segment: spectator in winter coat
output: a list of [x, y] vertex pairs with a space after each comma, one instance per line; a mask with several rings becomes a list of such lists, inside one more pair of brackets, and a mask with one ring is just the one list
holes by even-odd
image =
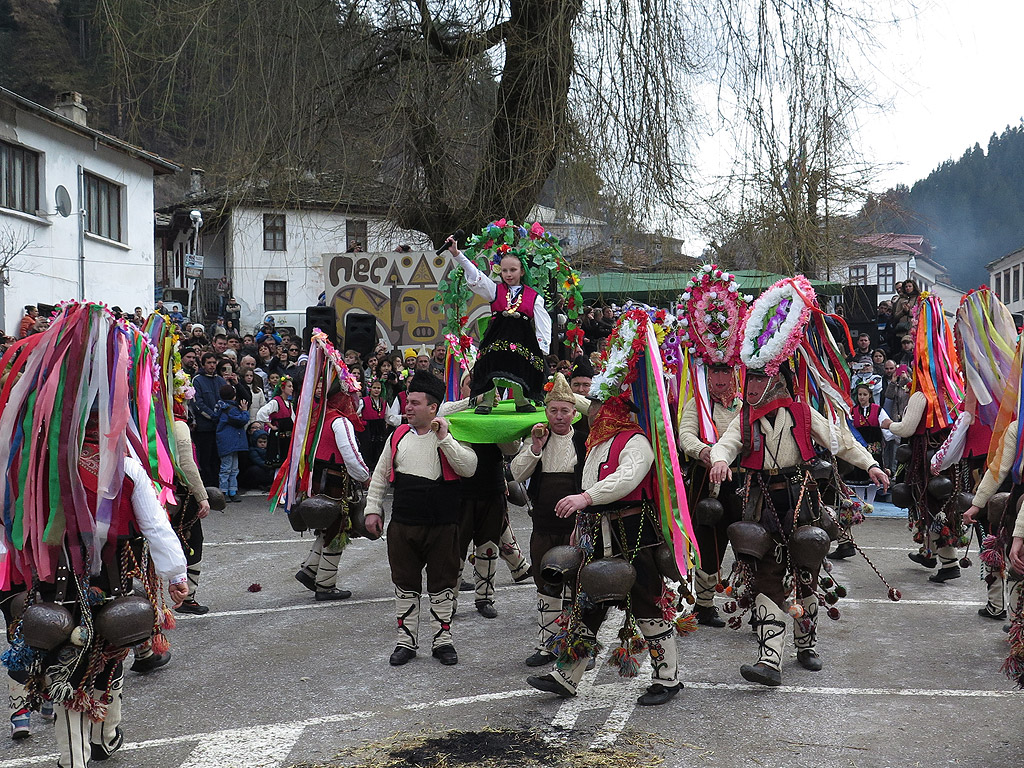
[[193, 378], [192, 384], [195, 389], [195, 395], [191, 403], [195, 426], [193, 430], [193, 442], [197, 451], [199, 468], [205, 484], [211, 486], [216, 485], [219, 472], [219, 458], [217, 450], [216, 434], [218, 422], [217, 403], [220, 397], [221, 388], [228, 383], [216, 374], [217, 358], [215, 354], [208, 352], [202, 356], [199, 374]]
[[245, 471], [242, 484], [246, 487], [258, 488], [262, 490], [268, 490], [274, 478], [275, 468], [269, 461], [267, 453], [268, 441], [268, 433], [262, 430], [258, 430], [249, 435], [249, 441], [250, 445], [248, 453], [249, 465]]
[[239, 453], [247, 452], [249, 448], [245, 430], [249, 417], [248, 411], [249, 403], [243, 392], [241, 397], [234, 386], [226, 384], [220, 390], [220, 398], [217, 404], [218, 422], [216, 434], [217, 449], [220, 457], [219, 487], [229, 501], [241, 501], [237, 497], [238, 485]]

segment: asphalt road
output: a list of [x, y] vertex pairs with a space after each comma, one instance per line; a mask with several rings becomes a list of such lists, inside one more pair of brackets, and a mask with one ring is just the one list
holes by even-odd
[[[252, 496], [208, 518], [200, 600], [213, 608], [206, 617], [182, 616], [171, 636], [174, 658], [168, 666], [144, 677], [127, 672], [124, 725], [128, 743], [106, 765], [139, 768], [276, 768], [328, 761], [337, 753], [399, 734], [504, 728], [537, 732], [550, 742], [588, 749], [644, 740], [667, 766], [975, 766], [1019, 768], [1024, 749], [1024, 699], [998, 671], [1007, 647], [1000, 623], [977, 617], [985, 596], [977, 565], [946, 585], [929, 584], [926, 571], [907, 560], [910, 538], [903, 520], [871, 518], [856, 530], [859, 543], [905, 599], [895, 605], [863, 559], [842, 562], [834, 573], [850, 589], [838, 623], [822, 618], [818, 638], [825, 669], [815, 674], [799, 668], [789, 642], [782, 687], [770, 690], [746, 684], [738, 674], [739, 664], [753, 660], [757, 649], [749, 630], [703, 629], [678, 641], [685, 690], [667, 706], [644, 709], [633, 705], [646, 680], [623, 681], [604, 664], [588, 675], [579, 698], [564, 701], [527, 687], [524, 660], [534, 642], [535, 595], [532, 584], [513, 585], [504, 564], [499, 564], [496, 620], [482, 618], [465, 599], [453, 626], [460, 664], [445, 668], [424, 652], [406, 667], [392, 668], [386, 663], [395, 641], [392, 595], [384, 542], [354, 541], [343, 557], [339, 585], [352, 590], [351, 600], [322, 604], [292, 578], [311, 541], [291, 532], [283, 515], [269, 515], [262, 499]], [[31, 739], [0, 744], [0, 768], [56, 764], [51, 725], [34, 721]], [[512, 519], [522, 544], [528, 542], [528, 518], [516, 508]]]

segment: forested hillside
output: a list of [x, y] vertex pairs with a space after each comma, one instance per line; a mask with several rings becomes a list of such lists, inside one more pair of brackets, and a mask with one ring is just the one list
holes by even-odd
[[944, 162], [927, 177], [910, 187], [900, 186], [869, 202], [865, 209], [869, 226], [875, 231], [898, 231], [924, 234], [934, 246], [934, 258], [946, 267], [954, 281], [966, 289], [987, 281], [985, 264], [1024, 245], [1024, 123], [992, 135], [985, 150], [977, 143], [958, 159]]

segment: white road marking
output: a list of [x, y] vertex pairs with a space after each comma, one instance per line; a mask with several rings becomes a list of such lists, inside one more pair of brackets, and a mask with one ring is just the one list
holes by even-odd
[[[300, 610], [321, 609], [346, 606], [375, 604], [393, 602], [394, 596], [385, 596], [373, 598], [353, 599], [334, 601], [319, 601], [305, 602], [294, 605], [233, 610], [225, 611], [211, 611], [203, 616], [185, 615], [176, 614], [176, 620], [184, 620], [188, 622], [213, 618], [255, 615], [278, 612], [287, 612]], [[507, 590], [536, 589], [532, 581], [528, 583], [497, 586], [495, 591], [499, 593]], [[465, 595], [472, 596], [469, 591]], [[473, 601], [469, 600], [470, 606]]]
[[312, 540], [310, 539], [295, 538], [284, 540], [279, 539], [273, 540], [226, 541], [220, 542], [212, 542], [204, 541], [203, 548], [216, 547], [224, 547], [231, 546], [235, 547], [248, 546], [260, 546], [286, 544], [310, 544]]
[[[388, 711], [364, 711], [338, 714], [285, 723], [259, 725], [244, 729], [230, 729], [207, 733], [192, 734], [125, 744], [118, 752], [124, 752], [201, 741], [200, 754], [211, 754], [202, 751], [202, 745], [224, 739], [235, 739], [232, 750], [244, 755], [255, 755], [267, 752], [268, 745], [280, 733], [285, 737], [294, 730], [298, 732], [292, 745], [306, 728], [357, 720], [365, 720], [389, 715]], [[444, 708], [540, 695], [539, 691], [530, 689], [507, 691], [406, 705], [397, 708], [393, 711], [417, 711], [436, 708]], [[221, 762], [194, 762], [194, 752], [186, 763], [182, 763], [178, 768], [271, 768], [277, 768], [287, 756], [287, 752], [273, 763], [255, 763], [250, 760], [243, 763]], [[55, 753], [24, 758], [0, 761], [0, 768], [16, 768], [48, 762], [55, 762], [59, 756]], [[252, 738], [240, 741], [239, 734], [251, 734]]]
[[[310, 727], [389, 716], [395, 712], [408, 712], [522, 698], [546, 696], [541, 692], [528, 688], [405, 705], [390, 711], [367, 711], [343, 713], [304, 720], [203, 733], [194, 733], [173, 737], [126, 743], [119, 752], [126, 752], [194, 742], [215, 742], [221, 739], [237, 738], [240, 733], [253, 733], [253, 738], [243, 745], [251, 755], [265, 751], [281, 728], [290, 733], [293, 728], [301, 731]], [[872, 696], [1002, 698], [1024, 699], [1024, 692], [1003, 690], [977, 690], [815, 687], [785, 685], [769, 689], [759, 685], [728, 683], [684, 682], [684, 689], [713, 691], [759, 691], [775, 695], [791, 694], [831, 696]], [[57, 753], [0, 761], [0, 768], [18, 768], [57, 761]], [[620, 697], [628, 696], [621, 683], [591, 687], [587, 694], [602, 697], [602, 701], [612, 701], [613, 697], [605, 694], [616, 693], [615, 701], [604, 705], [614, 707]], [[183, 763], [178, 768], [204, 768], [204, 763]], [[262, 768], [275, 768], [280, 762], [266, 765], [249, 761], [244, 766], [258, 765]], [[205, 766], [226, 768], [235, 764], [206, 762]], [[564, 701], [555, 720], [561, 715], [563, 708], [579, 699]], [[643, 676], [632, 679], [640, 689]], [[579, 711], [600, 707], [584, 705]], [[585, 674], [596, 676], [596, 671]], [[569, 721], [567, 708], [565, 722]]]
[[[212, 611], [203, 616], [177, 615], [177, 620], [183, 620], [187, 622], [200, 621], [214, 618], [256, 615], [279, 612], [285, 612], [387, 603], [393, 600], [392, 596], [371, 598], [351, 599], [340, 601], [316, 601], [284, 606], [243, 609], [224, 611]], [[839, 602], [840, 607], [847, 604], [908, 605], [930, 605], [964, 607], [980, 607], [984, 605], [983, 601], [975, 600], [951, 600], [905, 599], [895, 603], [885, 598], [844, 598]], [[497, 592], [508, 590], [536, 589], [531, 581], [527, 584], [513, 584], [496, 587]], [[612, 637], [612, 643], [616, 638]]]
[[300, 723], [274, 726], [263, 726], [219, 732], [216, 739], [202, 740], [179, 768], [278, 768], [288, 756], [305, 729], [305, 725]]
[[[563, 702], [552, 721], [552, 726], [562, 732], [544, 737], [550, 742], [565, 742], [582, 712], [598, 709], [612, 709], [590, 745], [593, 750], [613, 744], [627, 724], [636, 706], [636, 698], [647, 686], [651, 671], [649, 656], [643, 660], [638, 675], [615, 683], [596, 686], [594, 681], [602, 665], [606, 663], [607, 653], [598, 658], [594, 670], [585, 673], [577, 690], [577, 696]], [[618, 622], [606, 620], [598, 635], [599, 641], [607, 648], [612, 648], [618, 641]]]
[[693, 690], [724, 691], [763, 691], [768, 690], [791, 694], [834, 696], [909, 696], [958, 698], [962, 697], [977, 698], [1024, 698], [1024, 692], [1011, 690], [961, 690], [939, 689], [891, 688], [854, 688], [791, 686], [784, 685], [772, 688], [755, 684], [691, 682], [685, 682], [685, 688]]

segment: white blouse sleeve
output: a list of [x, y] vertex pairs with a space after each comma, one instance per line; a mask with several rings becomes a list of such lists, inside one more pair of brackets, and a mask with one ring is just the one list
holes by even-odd
[[402, 415], [401, 402], [400, 398], [396, 396], [392, 402], [387, 408], [385, 417], [385, 421], [392, 427], [398, 427], [402, 422]]
[[464, 277], [467, 287], [474, 293], [486, 299], [490, 302], [493, 301], [496, 295], [496, 286], [495, 282], [485, 275], [459, 250], [455, 258], [458, 263], [463, 269], [465, 274]]
[[174, 583], [184, 581], [186, 573], [186, 562], [180, 541], [171, 526], [166, 512], [160, 505], [151, 480], [139, 462], [131, 457], [126, 457], [124, 462], [125, 474], [131, 479], [134, 486], [131, 501], [134, 515], [140, 531], [149, 543], [155, 569], [159, 576]]
[[550, 353], [552, 334], [552, 323], [550, 315], [544, 305], [543, 297], [538, 294], [534, 306], [534, 322], [538, 342], [542, 355], [546, 356]]
[[272, 416], [277, 412], [278, 407], [278, 403], [276, 399], [272, 399], [264, 405], [257, 413], [256, 420], [262, 422], [266, 422], [270, 421]]
[[370, 471], [365, 464], [359, 451], [353, 426], [349, 419], [343, 417], [334, 419], [331, 426], [335, 439], [335, 443], [341, 453], [348, 475], [358, 482], [363, 483], [370, 479]]

